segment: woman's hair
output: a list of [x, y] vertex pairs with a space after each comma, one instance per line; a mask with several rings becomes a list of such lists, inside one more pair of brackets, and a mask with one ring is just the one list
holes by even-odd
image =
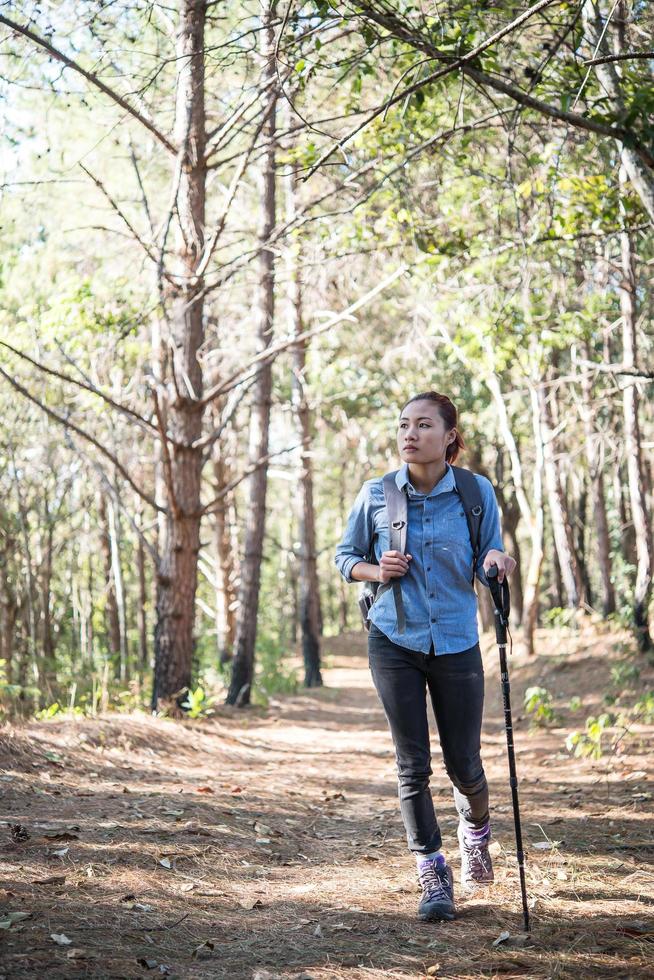
[[446, 452], [446, 460], [451, 463], [455, 462], [460, 452], [465, 449], [465, 443], [457, 427], [458, 416], [456, 408], [450, 399], [445, 395], [432, 391], [428, 391], [413, 396], [403, 405], [401, 415], [409, 404], [419, 401], [427, 401], [436, 405], [447, 429], [456, 429], [455, 440], [448, 445]]

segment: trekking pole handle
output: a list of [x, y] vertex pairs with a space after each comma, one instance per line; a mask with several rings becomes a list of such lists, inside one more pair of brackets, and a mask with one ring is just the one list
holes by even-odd
[[506, 627], [508, 624], [510, 609], [510, 595], [508, 582], [506, 576], [501, 583], [498, 579], [498, 569], [496, 565], [492, 565], [486, 572], [486, 575], [500, 625]]

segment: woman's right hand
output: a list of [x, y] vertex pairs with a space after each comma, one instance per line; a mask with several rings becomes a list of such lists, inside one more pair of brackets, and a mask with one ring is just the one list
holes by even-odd
[[412, 558], [410, 554], [405, 555], [398, 551], [392, 550], [383, 552], [379, 562], [379, 572], [378, 579], [381, 584], [386, 584], [392, 579], [401, 577], [405, 575], [409, 567], [409, 563]]

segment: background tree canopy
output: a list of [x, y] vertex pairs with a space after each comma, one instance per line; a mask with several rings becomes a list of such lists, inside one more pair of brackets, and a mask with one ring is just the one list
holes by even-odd
[[398, 405], [411, 393], [431, 387], [449, 393], [459, 410], [468, 466], [492, 479], [502, 509], [506, 547], [520, 560], [514, 586], [515, 621], [532, 652], [536, 627], [585, 614], [630, 625], [642, 652], [650, 649], [653, 381], [650, 289], [654, 192], [652, 12], [648, 5], [540, 2], [521, 10], [505, 3], [184, 3], [117, 2], [4, 5], [2, 11], [3, 168], [0, 565], [4, 710], [28, 712], [66, 701], [92, 711], [113, 698], [175, 712], [202, 685], [225, 685], [225, 697], [237, 705], [297, 683], [286, 658], [302, 642], [306, 685], [320, 684], [320, 638], [356, 626], [355, 602], [333, 570], [332, 554], [354, 495], [363, 479], [394, 467], [394, 428]]

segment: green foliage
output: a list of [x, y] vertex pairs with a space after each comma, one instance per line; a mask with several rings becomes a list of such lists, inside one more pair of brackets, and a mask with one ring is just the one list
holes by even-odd
[[55, 701], [47, 707], [35, 713], [35, 717], [37, 720], [44, 721], [50, 720], [63, 712], [59, 702]]
[[568, 704], [568, 710], [572, 712], [576, 712], [580, 710], [582, 706], [582, 699], [579, 695], [574, 695], [570, 700]]
[[637, 700], [632, 710], [634, 719], [646, 724], [650, 724], [654, 723], [654, 690], [649, 690]]
[[284, 649], [272, 638], [265, 635], [257, 639], [257, 665], [255, 681], [255, 687], [252, 700], [256, 703], [267, 704], [269, 697], [278, 694], [295, 694], [300, 686], [295, 669], [284, 664]]
[[606, 712], [596, 717], [591, 715], [586, 721], [585, 729], [581, 731], [575, 730], [568, 735], [565, 742], [567, 750], [577, 757], [588, 757], [596, 760], [602, 757], [603, 749], [603, 739], [607, 730], [613, 725], [615, 718]]
[[543, 612], [543, 622], [545, 626], [553, 627], [557, 628], [568, 627], [574, 623], [575, 615], [575, 610], [568, 607], [554, 607]]
[[213, 707], [216, 702], [215, 696], [207, 695], [203, 687], [199, 686], [194, 690], [188, 690], [186, 700], [180, 704], [189, 718], [196, 718], [209, 717], [215, 713]]
[[526, 711], [531, 717], [532, 723], [536, 726], [546, 725], [552, 723], [556, 720], [556, 713], [552, 705], [552, 694], [545, 688], [537, 686], [528, 687], [524, 696], [524, 707]]
[[611, 667], [611, 681], [614, 686], [622, 689], [631, 685], [639, 680], [641, 671], [639, 667], [633, 663], [625, 661], [618, 663]]

